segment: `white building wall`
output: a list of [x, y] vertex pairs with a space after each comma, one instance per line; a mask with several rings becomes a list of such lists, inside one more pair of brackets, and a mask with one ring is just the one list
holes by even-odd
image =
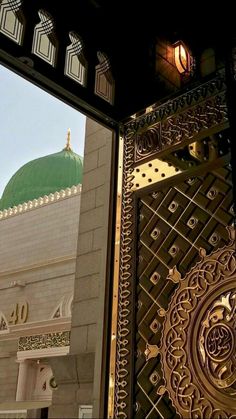
[[[0, 411], [2, 402], [15, 401], [18, 372], [18, 365], [16, 361], [19, 336], [30, 335], [42, 332], [44, 322], [48, 322], [59, 303], [62, 302], [62, 316], [66, 316], [66, 304], [68, 305], [70, 295], [73, 295], [74, 286], [79, 220], [80, 198], [80, 192], [70, 197], [15, 215], [0, 220], [0, 315], [3, 314], [7, 321], [10, 332], [4, 331], [0, 332]], [[18, 303], [18, 309], [23, 302], [28, 302], [28, 314], [26, 322], [22, 323], [20, 318], [11, 324], [11, 314]]]

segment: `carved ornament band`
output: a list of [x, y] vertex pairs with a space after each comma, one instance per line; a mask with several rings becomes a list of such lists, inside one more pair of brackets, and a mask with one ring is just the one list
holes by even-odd
[[34, 350], [38, 349], [53, 348], [58, 347], [69, 346], [70, 344], [70, 333], [69, 331], [65, 331], [63, 332], [51, 333], [39, 335], [30, 336], [22, 337], [19, 339], [18, 346], [18, 351]]
[[125, 126], [125, 136], [130, 138], [133, 137], [135, 142], [135, 162], [138, 162], [154, 154], [160, 153], [174, 146], [207, 136], [228, 126], [228, 119], [225, 94], [225, 85], [223, 77], [219, 76], [203, 85], [188, 92], [172, 100], [168, 101], [147, 114], [145, 114], [129, 122]]

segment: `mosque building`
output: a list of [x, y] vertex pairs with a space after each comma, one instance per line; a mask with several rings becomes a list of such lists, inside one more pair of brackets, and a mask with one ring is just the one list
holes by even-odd
[[83, 159], [73, 151], [70, 145], [70, 131], [68, 131], [66, 146], [62, 151], [30, 161], [20, 168], [12, 177], [7, 184], [0, 200], [0, 344], [0, 417], [26, 417], [28, 409], [31, 417], [45, 411], [51, 403], [52, 392], [58, 388], [50, 363], [50, 358], [68, 355], [70, 343], [71, 315], [75, 273], [82, 177], [83, 173]]

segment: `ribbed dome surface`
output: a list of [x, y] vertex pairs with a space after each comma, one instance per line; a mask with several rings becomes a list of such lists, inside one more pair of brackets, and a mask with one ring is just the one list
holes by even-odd
[[70, 149], [65, 149], [60, 152], [36, 159], [29, 162], [24, 165], [15, 173], [6, 186], [0, 201], [0, 210], [6, 209], [43, 196], [78, 184], [82, 183], [83, 165], [83, 159], [77, 154]]

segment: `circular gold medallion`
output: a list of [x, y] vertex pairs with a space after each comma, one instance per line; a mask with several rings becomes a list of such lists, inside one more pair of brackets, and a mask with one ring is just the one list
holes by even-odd
[[234, 244], [231, 240], [230, 245], [208, 256], [202, 253], [202, 260], [181, 280], [168, 308], [162, 334], [162, 342], [160, 350], [162, 367], [165, 381], [165, 386], [180, 416], [187, 419], [215, 419], [224, 418], [231, 419], [236, 418], [236, 294], [236, 262]]

